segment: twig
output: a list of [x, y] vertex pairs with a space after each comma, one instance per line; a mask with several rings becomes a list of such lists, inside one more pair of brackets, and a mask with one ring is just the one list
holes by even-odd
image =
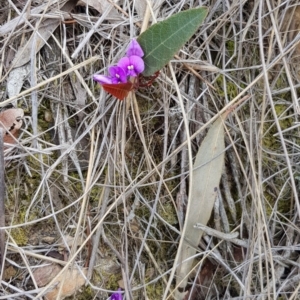
[[194, 225], [194, 228], [197, 228], [202, 230], [209, 235], [225, 240], [230, 241], [234, 239], [239, 235], [238, 232], [228, 233], [224, 233], [206, 226], [199, 223], [198, 223]]
[[[4, 203], [5, 195], [5, 188], [4, 169], [4, 151], [3, 138], [5, 133], [3, 129], [4, 128], [0, 128], [0, 228], [6, 227], [5, 226], [5, 201]], [[0, 229], [0, 269], [2, 269], [4, 265], [5, 242], [5, 229]]]

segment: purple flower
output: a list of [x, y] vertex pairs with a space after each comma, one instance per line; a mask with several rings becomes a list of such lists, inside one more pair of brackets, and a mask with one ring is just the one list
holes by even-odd
[[130, 76], [134, 77], [143, 72], [144, 68], [144, 63], [143, 59], [138, 56], [134, 55], [133, 55], [129, 57], [122, 57], [118, 63], [118, 67], [122, 68], [125, 71], [127, 76]]
[[93, 80], [101, 84], [112, 84], [112, 79], [108, 76], [96, 74], [94, 75], [93, 76]]
[[126, 55], [128, 57], [132, 56], [136, 56], [143, 57], [144, 55], [144, 53], [138, 42], [137, 42], [134, 38], [130, 43], [127, 50]]
[[118, 66], [113, 66], [109, 67], [109, 76], [102, 75], [96, 74], [92, 76], [94, 80], [101, 84], [109, 84], [126, 83], [129, 76], [135, 77], [139, 74], [143, 72], [145, 67], [143, 59], [140, 57], [144, 56], [144, 53], [138, 42], [134, 38], [129, 45], [126, 53], [126, 57], [121, 58], [117, 65]]
[[110, 298], [110, 300], [122, 300], [122, 297], [121, 290], [119, 287], [118, 292], [112, 294]]
[[113, 66], [109, 68], [109, 72], [112, 79], [112, 83], [125, 83], [127, 82], [127, 78], [126, 73], [122, 67], [117, 66]]
[[97, 74], [93, 75], [93, 79], [99, 83], [102, 84], [107, 84], [126, 83], [127, 81], [127, 77], [125, 72], [123, 68], [116, 66], [111, 66], [109, 69], [110, 76], [100, 75]]

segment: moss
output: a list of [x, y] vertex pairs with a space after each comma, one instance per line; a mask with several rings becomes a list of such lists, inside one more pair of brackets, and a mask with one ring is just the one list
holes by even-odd
[[[267, 216], [271, 216], [273, 212], [275, 204], [277, 206], [275, 210], [281, 213], [279, 214], [285, 215], [290, 213], [291, 211], [291, 202], [290, 191], [290, 187], [286, 185], [285, 189], [280, 192], [280, 198], [278, 198], [278, 196], [272, 188], [271, 186], [270, 188], [265, 184], [264, 183], [263, 194], [266, 201], [266, 212]], [[277, 186], [282, 186], [283, 180], [285, 177], [284, 175], [280, 177], [276, 176], [274, 179], [274, 185]]]
[[214, 86], [218, 89], [216, 91], [218, 95], [218, 96], [225, 97], [225, 92], [227, 96], [229, 100], [229, 101], [233, 99], [239, 94], [240, 90], [240, 89], [234, 82], [228, 81], [226, 78], [226, 90], [224, 90], [224, 82], [223, 84], [224, 77], [223, 75], [219, 75], [217, 78]]
[[[76, 299], [79, 300], [90, 300], [95, 299], [95, 294], [90, 286], [86, 286], [81, 288], [81, 292], [76, 294]], [[74, 295], [64, 299], [68, 299], [72, 300], [75, 299], [74, 296]]]
[[277, 104], [279, 105], [275, 105], [275, 108], [276, 114], [279, 119], [279, 123], [282, 130], [289, 128], [290, 128], [293, 123], [293, 118], [288, 116], [288, 114], [287, 105], [283, 104]]
[[[39, 214], [37, 210], [34, 209], [30, 210], [30, 212], [27, 218], [26, 220], [26, 218], [29, 200], [22, 200], [22, 203], [20, 204], [13, 217], [13, 225], [23, 224], [26, 221], [30, 222], [31, 221], [37, 219]], [[19, 246], [22, 246], [27, 244], [29, 239], [30, 239], [30, 228], [32, 228], [32, 226], [22, 226], [24, 227], [13, 228], [10, 233], [12, 237]], [[13, 201], [9, 202], [8, 203], [7, 211], [15, 211], [14, 207], [15, 203], [14, 204]], [[12, 206], [12, 210], [9, 209], [10, 206]]]
[[13, 228], [10, 233], [12, 237], [17, 244], [19, 246], [23, 246], [27, 244], [28, 240], [28, 235], [27, 231], [23, 228], [17, 227], [19, 228]]
[[[287, 171], [280, 170], [280, 165], [278, 165], [278, 157], [271, 155], [268, 151], [264, 153], [263, 160], [262, 160], [264, 169], [268, 170], [269, 174], [276, 174], [272, 180], [273, 184], [270, 187], [264, 183], [263, 194], [266, 201], [266, 212], [268, 216], [271, 216], [275, 205], [277, 205], [276, 209], [282, 214], [285, 215], [290, 212], [291, 206], [291, 191], [288, 185], [285, 185], [286, 179], [289, 175]], [[265, 122], [263, 125], [263, 131], [264, 133], [262, 139], [263, 148], [276, 153], [282, 153], [282, 145], [280, 140], [276, 134], [279, 133], [275, 124], [273, 115], [271, 111], [266, 116], [266, 120], [271, 120]], [[276, 115], [280, 125], [281, 131], [291, 127], [293, 123], [293, 119], [290, 115], [289, 105], [280, 103], [274, 106]], [[300, 140], [298, 137], [295, 137], [294, 142], [299, 144]], [[278, 191], [277, 187], [285, 187], [279, 191]], [[292, 131], [288, 133], [292, 135]]]
[[[278, 132], [277, 128], [274, 122], [275, 121], [268, 121], [270, 122], [265, 122], [263, 126], [263, 130], [264, 134], [263, 135], [262, 142], [264, 147], [274, 151], [280, 151], [281, 147], [281, 142], [275, 134], [279, 133]], [[293, 123], [293, 118], [289, 116], [289, 112], [287, 109], [287, 105], [285, 104], [276, 104], [275, 107], [275, 111], [280, 124], [281, 130], [286, 130], [284, 129], [290, 128]], [[273, 116], [272, 117], [271, 111], [268, 117], [271, 120], [273, 120]]]
[[69, 118], [68, 121], [69, 125], [74, 128], [76, 128], [77, 124], [77, 120], [74, 118]]
[[102, 193], [103, 189], [103, 187], [98, 186], [94, 185], [91, 189], [89, 195], [89, 203], [91, 204], [95, 204], [97, 206], [99, 203], [99, 199]]
[[164, 288], [163, 289], [162, 285], [155, 283], [157, 284], [147, 285], [146, 287], [147, 295], [149, 299], [161, 299], [163, 298]]
[[[118, 274], [110, 274], [108, 275], [108, 280], [106, 284], [107, 289], [112, 290], [117, 290], [119, 287], [118, 280], [119, 282], [122, 278], [122, 274], [120, 273]], [[106, 274], [100, 274], [103, 276], [107, 278], [107, 276], [104, 275]]]
[[159, 206], [158, 211], [159, 215], [168, 223], [172, 225], [177, 224], [178, 222], [177, 216], [174, 205], [171, 204], [173, 203], [167, 202], [162, 205]]
[[233, 40], [230, 40], [226, 41], [226, 47], [228, 51], [230, 56], [233, 56], [234, 54], [235, 48], [235, 44]]

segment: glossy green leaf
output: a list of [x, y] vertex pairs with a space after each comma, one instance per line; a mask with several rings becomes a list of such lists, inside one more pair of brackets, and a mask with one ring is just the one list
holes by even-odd
[[224, 164], [225, 143], [224, 142], [224, 130], [223, 123], [228, 113], [218, 118], [209, 130], [199, 149], [194, 163], [192, 180], [190, 190], [190, 194], [182, 236], [181, 248], [179, 250], [179, 265], [177, 269], [177, 284], [180, 288], [176, 293], [176, 299], [184, 299], [185, 289], [188, 277], [193, 265], [193, 261], [192, 257], [196, 254], [199, 243], [204, 232], [194, 226], [198, 223], [206, 225], [210, 218], [215, 202]]
[[167, 64], [179, 50], [191, 37], [197, 30], [206, 17], [208, 9], [205, 7], [201, 7], [180, 12], [161, 22], [155, 24], [150, 27], [143, 33], [139, 36], [137, 40], [144, 51], [145, 55], [143, 58], [145, 63], [145, 69], [143, 73], [144, 76], [151, 76]]

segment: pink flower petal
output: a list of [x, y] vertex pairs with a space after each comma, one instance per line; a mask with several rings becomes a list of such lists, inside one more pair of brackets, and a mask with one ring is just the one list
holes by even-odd
[[127, 76], [132, 76], [134, 77], [141, 73], [144, 69], [144, 61], [138, 56], [131, 56], [129, 57], [124, 57], [118, 62], [118, 66], [124, 70], [125, 70]]
[[138, 42], [137, 42], [134, 38], [130, 43], [127, 50], [126, 55], [129, 57], [135, 55], [133, 56], [137, 56], [141, 57], [144, 56], [144, 53]]
[[117, 65], [119, 67], [123, 69], [128, 76], [127, 72], [128, 74], [128, 67], [130, 64], [130, 62], [129, 57], [124, 57], [120, 59]]
[[107, 76], [96, 74], [94, 75], [93, 76], [93, 80], [94, 80], [99, 83], [101, 84], [105, 83], [103, 84], [112, 84], [112, 79], [108, 76]]
[[143, 72], [145, 67], [144, 64], [144, 62], [142, 58], [138, 56], [132, 55], [134, 56], [130, 56], [129, 58], [131, 65], [135, 66], [134, 67], [134, 71], [138, 74], [135, 75], [137, 75]]
[[126, 83], [127, 81], [126, 71], [122, 68], [118, 66], [111, 66], [109, 69], [110, 76], [111, 76], [113, 84], [114, 83]]

